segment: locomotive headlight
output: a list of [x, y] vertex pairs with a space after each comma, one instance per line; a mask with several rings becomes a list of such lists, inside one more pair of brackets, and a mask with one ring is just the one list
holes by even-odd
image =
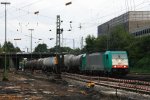
[[116, 68], [116, 65], [113, 67]]
[[123, 67], [126, 68], [126, 66]]

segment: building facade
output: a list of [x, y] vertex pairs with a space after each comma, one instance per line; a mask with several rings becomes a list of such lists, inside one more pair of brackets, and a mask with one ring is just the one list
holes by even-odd
[[150, 11], [130, 11], [128, 12], [123, 14], [115, 18], [114, 18], [107, 22], [103, 24], [98, 26], [98, 36], [105, 34], [108, 34], [110, 30], [111, 30], [117, 26], [122, 25], [127, 32], [136, 36], [150, 35]]

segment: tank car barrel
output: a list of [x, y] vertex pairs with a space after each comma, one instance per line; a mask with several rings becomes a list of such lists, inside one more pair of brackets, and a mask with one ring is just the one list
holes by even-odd
[[49, 57], [45, 58], [41, 58], [36, 60], [30, 60], [25, 63], [25, 69], [34, 70], [47, 70], [51, 71], [54, 70], [54, 66], [55, 68], [57, 63], [58, 65], [58, 61], [56, 57]]
[[79, 68], [81, 60], [82, 55], [75, 56], [71, 54], [69, 55], [65, 55], [64, 58], [64, 64], [66, 68], [66, 71], [70, 71], [73, 72], [71, 71], [75, 72], [79, 71]]

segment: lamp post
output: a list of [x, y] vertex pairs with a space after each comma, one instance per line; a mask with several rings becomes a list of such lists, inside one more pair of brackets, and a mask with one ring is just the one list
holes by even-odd
[[16, 38], [14, 39], [16, 47], [16, 67], [18, 71], [18, 67], [17, 60], [18, 62], [17, 57], [17, 42], [16, 41], [20, 41], [22, 39], [20, 38]]
[[5, 46], [4, 50], [5, 52], [5, 65], [3, 77], [3, 81], [7, 81], [8, 79], [7, 75], [7, 71], [6, 66], [7, 66], [6, 57], [6, 50], [7, 42], [6, 44], [7, 40], [7, 36], [6, 38], [7, 30], [7, 22], [6, 24], [7, 20], [6, 18], [7, 16], [6, 5], [10, 4], [10, 2], [2, 2], [0, 3], [5, 5], [5, 44], [4, 42]]
[[29, 29], [27, 30], [31, 31], [31, 45], [30, 43], [31, 49], [31, 54], [32, 52], [32, 31], [34, 31], [34, 29]]

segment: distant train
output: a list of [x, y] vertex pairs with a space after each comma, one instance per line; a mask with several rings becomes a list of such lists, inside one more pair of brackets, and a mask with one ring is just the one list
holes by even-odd
[[[89, 73], [104, 74], [115, 74], [124, 75], [128, 74], [129, 70], [129, 66], [127, 52], [125, 51], [107, 51], [103, 53], [99, 53], [86, 54], [82, 54], [77, 56], [70, 54], [64, 55], [64, 57], [61, 57], [61, 60], [64, 62], [60, 64], [60, 68], [63, 72], [64, 71], [75, 73], [84, 73], [91, 74]], [[28, 69], [33, 70], [39, 69], [47, 73], [50, 72], [56, 71], [57, 69], [57, 67], [56, 67], [58, 64], [59, 63], [57, 57], [49, 57], [47, 58], [41, 58], [37, 60], [31, 60], [26, 62], [24, 66], [24, 69]]]

